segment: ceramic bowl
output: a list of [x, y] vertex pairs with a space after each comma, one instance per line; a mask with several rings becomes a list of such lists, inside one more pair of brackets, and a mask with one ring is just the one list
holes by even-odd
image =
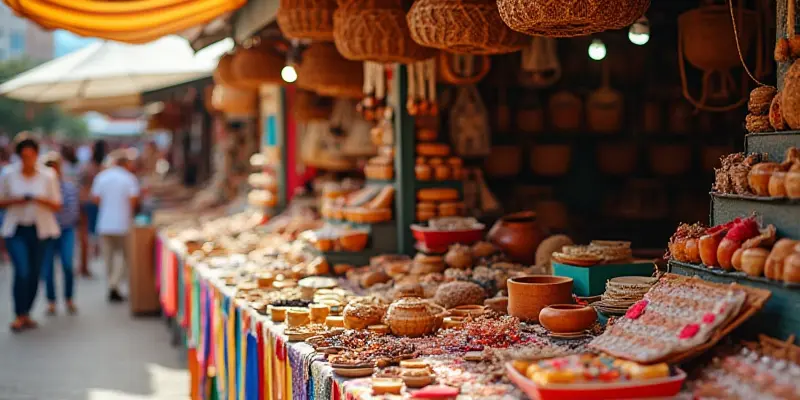
[[508, 297], [502, 296], [504, 297], [496, 297], [484, 300], [484, 306], [488, 309], [492, 310], [501, 314], [508, 314]]
[[480, 305], [462, 305], [456, 307], [449, 310], [451, 315], [458, 317], [464, 317], [471, 316], [476, 317], [481, 315], [485, 313], [485, 307]]
[[519, 318], [524, 321], [539, 322], [539, 313], [546, 307], [553, 304], [569, 304], [572, 300], [573, 278], [545, 275], [531, 275], [507, 279], [507, 285], [509, 301], [508, 308], [509, 315]]
[[570, 333], [581, 332], [592, 326], [597, 321], [597, 314], [593, 307], [574, 304], [554, 304], [542, 309], [539, 315], [539, 321], [545, 328], [554, 333]]

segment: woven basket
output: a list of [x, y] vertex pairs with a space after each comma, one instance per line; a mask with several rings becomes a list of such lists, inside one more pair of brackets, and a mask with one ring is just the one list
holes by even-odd
[[296, 83], [299, 88], [313, 91], [323, 96], [353, 98], [361, 98], [363, 94], [363, 63], [350, 61], [341, 56], [334, 45], [329, 43], [316, 42], [312, 44], [304, 51], [302, 62], [297, 69], [298, 77]]
[[650, 5], [650, 0], [496, 0], [501, 18], [511, 29], [531, 35], [554, 37], [567, 37], [582, 36], [611, 29], [621, 29], [633, 24], [639, 17], [643, 15]]
[[241, 89], [223, 85], [215, 85], [212, 95], [212, 107], [215, 109], [231, 115], [248, 116], [257, 114], [258, 108], [258, 92], [254, 90]]
[[347, 59], [361, 61], [372, 61], [382, 63], [412, 63], [433, 57], [436, 53], [433, 49], [422, 47], [412, 40], [406, 20], [406, 15], [400, 0], [339, 0], [339, 7], [334, 14], [334, 41], [339, 52]]
[[293, 39], [307, 39], [317, 41], [333, 41], [333, 14], [336, 8], [336, 0], [280, 0], [280, 4], [276, 17], [277, 23], [284, 36]]
[[218, 61], [218, 64], [212, 75], [214, 83], [221, 85], [236, 86], [237, 80], [235, 75], [231, 67], [233, 59], [233, 54], [227, 53], [221, 56]]
[[530, 166], [533, 173], [543, 176], [560, 176], [567, 173], [570, 165], [572, 149], [569, 145], [555, 144], [548, 144], [546, 145], [536, 145], [531, 147], [530, 152]]
[[234, 55], [230, 64], [230, 68], [235, 79], [235, 86], [240, 87], [253, 89], [257, 89], [264, 84], [284, 84], [281, 75], [281, 70], [285, 64], [285, 60], [275, 52], [265, 43], [246, 48], [240, 48]]
[[519, 175], [522, 165], [522, 149], [518, 146], [493, 146], [489, 155], [485, 160], [484, 165], [484, 169], [488, 177], [493, 178], [511, 177]]
[[[462, 56], [444, 51], [440, 51], [437, 61], [437, 79], [444, 83], [452, 85], [465, 85], [474, 84], [480, 81], [489, 73], [491, 66], [491, 59], [487, 56]], [[458, 61], [457, 59], [465, 57], [472, 57], [473, 67], [472, 73], [468, 75], [462, 74], [455, 65]]]
[[332, 110], [332, 104], [330, 100], [319, 96], [312, 92], [303, 90], [296, 91], [295, 101], [293, 107], [295, 119], [299, 122], [320, 121], [328, 121]]
[[464, 54], [499, 54], [513, 52], [521, 49], [529, 41], [526, 36], [508, 28], [500, 18], [495, 0], [416, 0], [410, 10], [407, 16], [408, 26], [413, 40], [421, 45]]

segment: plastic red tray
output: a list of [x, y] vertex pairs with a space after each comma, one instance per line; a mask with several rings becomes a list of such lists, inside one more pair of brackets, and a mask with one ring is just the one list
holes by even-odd
[[452, 231], [440, 231], [431, 229], [414, 223], [411, 228], [414, 238], [426, 248], [435, 251], [442, 249], [446, 251], [449, 246], [456, 243], [465, 244], [472, 244], [482, 239], [485, 226], [481, 224], [472, 229]]
[[545, 387], [539, 386], [516, 370], [511, 363], [506, 363], [507, 374], [512, 381], [533, 400], [595, 400], [618, 399], [671, 398], [679, 393], [686, 378], [686, 373], [678, 368], [675, 375], [664, 378], [641, 381], [609, 383], [561, 384], [548, 385]]

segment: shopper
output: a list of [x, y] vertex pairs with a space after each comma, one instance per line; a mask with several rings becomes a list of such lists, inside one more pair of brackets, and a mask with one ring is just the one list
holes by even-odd
[[79, 274], [88, 278], [92, 276], [89, 265], [97, 247], [95, 242], [98, 207], [92, 199], [91, 192], [92, 185], [95, 178], [102, 170], [108, 147], [105, 141], [99, 140], [94, 143], [92, 150], [91, 160], [84, 165], [80, 173], [80, 184], [81, 218], [79, 228], [80, 262], [79, 267]]
[[62, 201], [57, 179], [53, 171], [37, 163], [39, 144], [30, 136], [24, 133], [18, 135], [15, 141], [15, 152], [20, 159], [19, 163], [7, 166], [0, 179], [0, 207], [7, 210], [1, 230], [2, 236], [6, 238], [6, 243], [12, 262], [14, 272], [13, 289], [14, 310], [16, 318], [11, 325], [12, 331], [17, 332], [38, 326], [29, 316], [36, 296], [39, 283], [39, 276], [44, 254], [48, 251], [48, 246], [52, 244], [52, 238], [59, 237], [60, 231], [54, 214], [60, 210]]
[[[139, 187], [136, 177], [129, 170], [131, 161], [126, 151], [120, 150], [113, 153], [109, 156], [113, 162], [112, 166], [97, 175], [92, 186], [91, 194], [100, 207], [97, 220], [97, 232], [100, 236], [103, 256], [108, 272], [109, 293], [107, 298], [112, 302], [118, 302], [124, 300], [119, 290], [119, 286], [126, 271], [127, 255], [127, 237], [133, 217], [133, 212], [138, 201]], [[115, 263], [114, 259], [117, 254], [121, 254], [123, 259], [121, 264]]]
[[56, 216], [61, 232], [60, 236], [54, 240], [53, 246], [49, 246], [49, 250], [44, 256], [44, 261], [42, 273], [42, 277], [45, 283], [48, 306], [47, 311], [48, 315], [56, 315], [56, 295], [54, 271], [55, 259], [58, 253], [61, 262], [64, 285], [63, 289], [66, 309], [71, 314], [75, 314], [77, 309], [73, 301], [74, 286], [73, 271], [73, 264], [75, 244], [75, 232], [79, 219], [80, 209], [78, 187], [64, 175], [64, 162], [58, 153], [52, 152], [45, 157], [45, 165], [53, 169], [56, 173], [60, 182], [60, 189], [63, 202], [62, 208]]

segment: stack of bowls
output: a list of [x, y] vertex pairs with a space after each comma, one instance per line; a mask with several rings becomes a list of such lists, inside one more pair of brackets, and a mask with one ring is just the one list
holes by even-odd
[[607, 315], [623, 315], [627, 310], [632, 305], [643, 298], [657, 280], [657, 278], [649, 277], [628, 276], [624, 277], [618, 277], [607, 281], [605, 293], [602, 295], [601, 300], [591, 304], [600, 312]]

